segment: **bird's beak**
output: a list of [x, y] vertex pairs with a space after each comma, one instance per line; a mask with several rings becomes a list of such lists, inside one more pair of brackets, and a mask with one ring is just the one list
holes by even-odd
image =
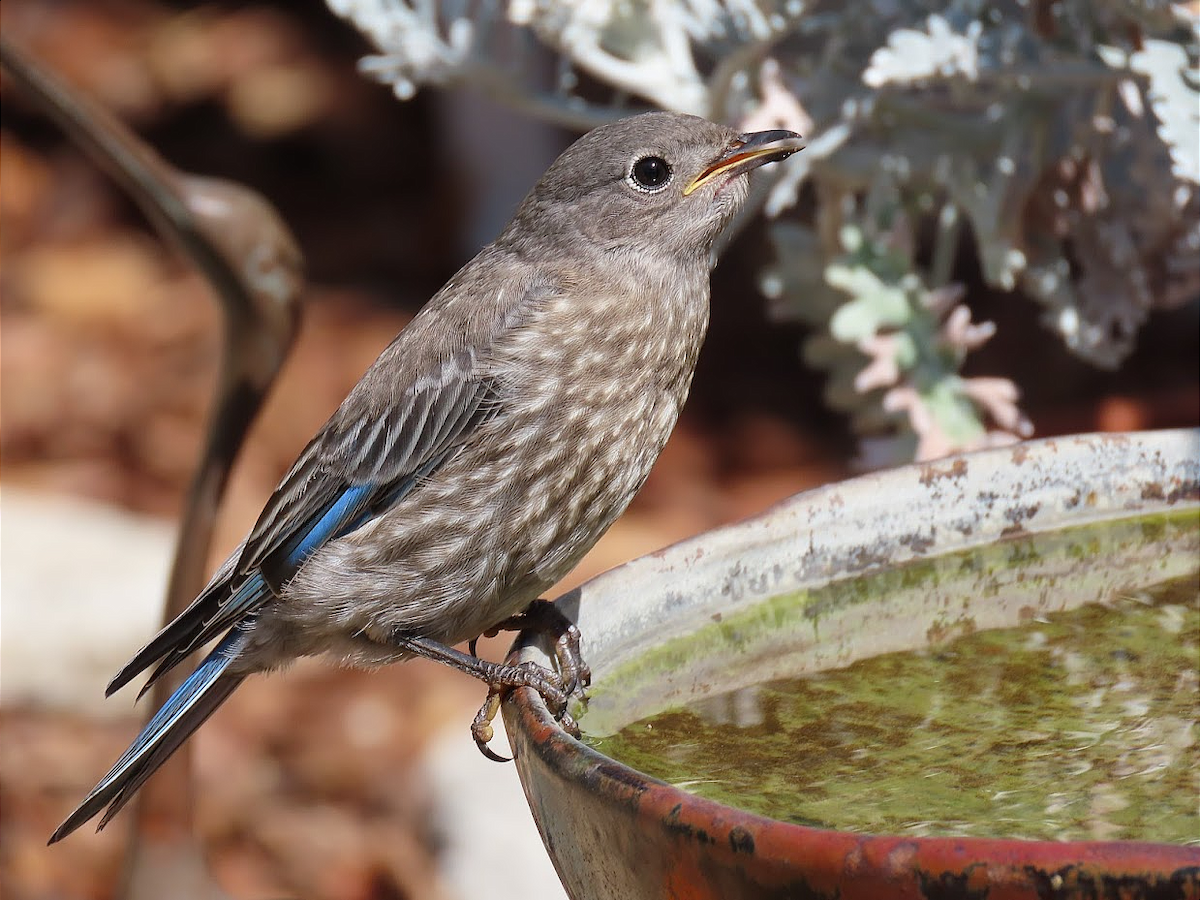
[[700, 173], [683, 191], [685, 197], [710, 181], [722, 175], [737, 175], [771, 162], [782, 161], [805, 146], [800, 135], [786, 130], [770, 130], [740, 135], [733, 147]]

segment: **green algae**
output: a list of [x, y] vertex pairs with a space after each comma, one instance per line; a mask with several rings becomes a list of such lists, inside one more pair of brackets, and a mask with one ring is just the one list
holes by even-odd
[[[602, 715], [584, 712], [581, 723], [594, 747], [628, 765], [706, 797], [785, 821], [875, 833], [981, 835], [1057, 839], [1134, 839], [1200, 843], [1200, 602], [1198, 522], [1195, 510], [1016, 539], [769, 600], [706, 627], [602, 678], [595, 689]], [[847, 640], [864, 627], [922, 635], [909, 649], [848, 658]], [[622, 697], [643, 709], [666, 671], [677, 684], [654, 713], [621, 723]], [[822, 630], [841, 635], [838, 649], [821, 655]], [[1005, 628], [988, 616], [1016, 596]], [[889, 617], [885, 609], [899, 597], [920, 602]]]

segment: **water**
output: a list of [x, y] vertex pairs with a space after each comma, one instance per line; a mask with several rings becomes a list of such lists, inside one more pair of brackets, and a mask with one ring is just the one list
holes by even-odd
[[[1200, 517], [1187, 515], [1135, 520], [1013, 541], [770, 601], [743, 622], [721, 622], [601, 681], [581, 724], [597, 749], [641, 771], [712, 799], [784, 821], [871, 833], [975, 835], [1054, 839], [1135, 839], [1200, 844]], [[854, 656], [854, 631], [874, 628], [913, 646], [863, 654], [837, 669], [812, 663], [823, 643], [834, 641], [841, 656]], [[648, 713], [655, 684], [665, 684], [657, 708]], [[670, 681], [654, 660], [676, 660]], [[720, 660], [728, 674], [714, 675], [713, 660]], [[794, 669], [780, 676], [780, 660]], [[974, 592], [955, 601], [955, 590]]]

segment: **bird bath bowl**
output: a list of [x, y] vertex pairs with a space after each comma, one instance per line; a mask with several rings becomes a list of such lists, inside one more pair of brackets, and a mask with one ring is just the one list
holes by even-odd
[[[502, 706], [505, 723], [533, 816], [565, 887], [574, 900], [829, 898], [1200, 898], [1200, 754], [1197, 750], [1200, 605], [1200, 430], [1048, 439], [869, 475], [795, 496], [754, 519], [706, 534], [608, 572], [557, 601], [580, 627], [594, 680], [591, 702], [579, 714], [584, 739], [567, 736], [530, 689], [515, 690]], [[522, 659], [548, 662], [539, 637], [523, 633], [512, 651]]]

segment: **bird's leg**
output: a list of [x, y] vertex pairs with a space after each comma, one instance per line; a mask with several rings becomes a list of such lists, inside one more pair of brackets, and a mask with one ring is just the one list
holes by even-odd
[[[565, 691], [568, 696], [578, 693], [582, 694], [591, 683], [591, 672], [581, 655], [581, 636], [578, 627], [566, 617], [554, 603], [543, 599], [535, 599], [524, 612], [502, 621], [486, 631], [483, 636], [492, 637], [502, 630], [507, 631], [533, 630], [548, 635], [554, 639], [554, 653]], [[469, 643], [470, 653], [475, 656], [476, 638]]]
[[392, 636], [391, 645], [403, 651], [448, 665], [484, 682], [489, 688], [488, 696], [472, 724], [472, 735], [483, 754], [492, 760], [507, 761], [490, 750], [487, 745], [494, 733], [491, 724], [499, 709], [501, 699], [511, 689], [517, 687], [530, 687], [540, 695], [551, 713], [569, 733], [579, 736], [578, 726], [567, 712], [568, 695], [563, 691], [563, 682], [557, 674], [535, 663], [502, 664], [479, 658], [426, 638], [397, 634]]

